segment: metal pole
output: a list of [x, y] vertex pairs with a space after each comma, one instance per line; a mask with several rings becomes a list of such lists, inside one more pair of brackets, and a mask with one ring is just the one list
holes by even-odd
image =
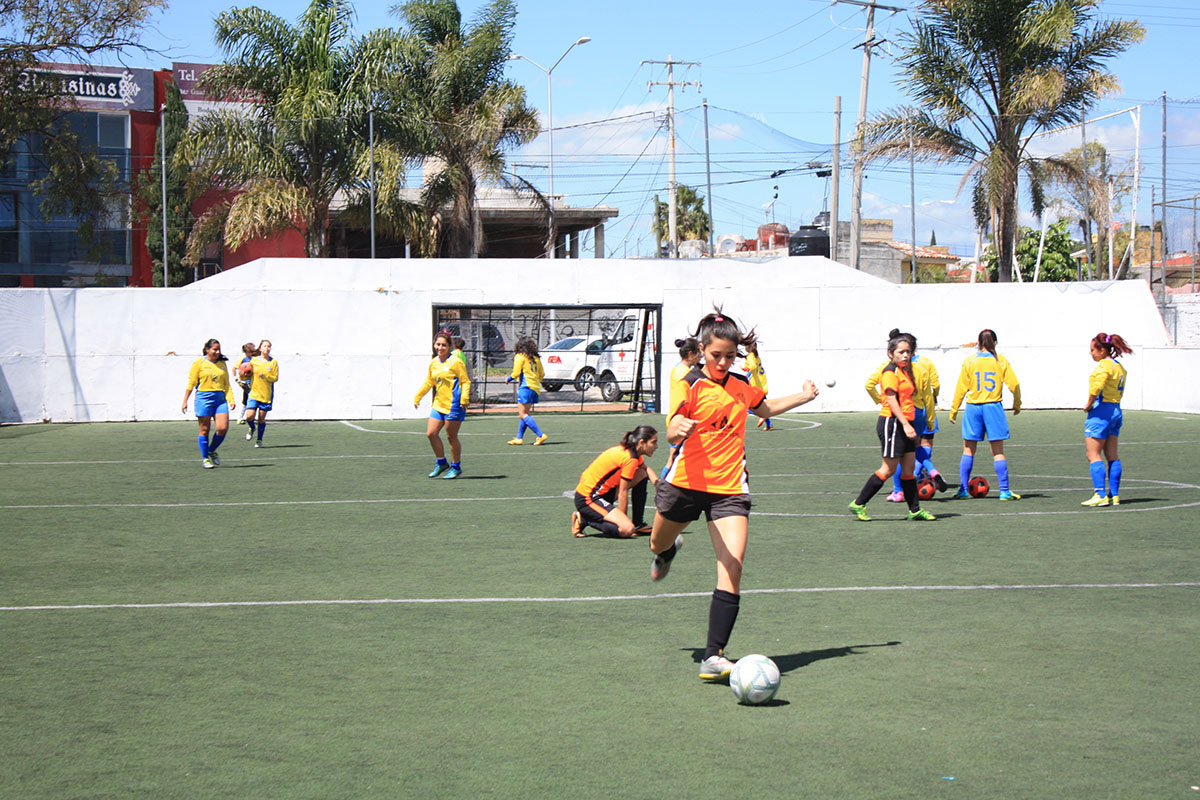
[[671, 258], [678, 258], [677, 235], [677, 195], [675, 149], [675, 128], [673, 94], [674, 87], [673, 72], [673, 56], [668, 55], [668, 116], [669, 138], [668, 232], [669, 234], [668, 251]]
[[1108, 212], [1106, 217], [1107, 227], [1108, 274], [1108, 279], [1113, 281], [1114, 273], [1113, 234], [1112, 214], [1113, 196], [1113, 180], [1111, 176], [1107, 176], [1107, 192]]
[[835, 97], [834, 124], [834, 138], [831, 169], [832, 173], [831, 201], [829, 231], [831, 260], [837, 263], [838, 255], [838, 236], [840, 165], [840, 137], [841, 95]]
[[1035, 263], [1035, 267], [1033, 279], [1034, 283], [1038, 282], [1040, 271], [1040, 266], [1043, 254], [1045, 238], [1048, 224], [1048, 218], [1043, 209], [1041, 232], [1040, 236], [1038, 253]]
[[1194, 292], [1197, 243], [1197, 197], [1193, 195], [1193, 234], [1190, 249], [1192, 255], [1191, 259], [1190, 290]]
[[861, 270], [860, 255], [861, 233], [861, 207], [863, 172], [863, 128], [865, 121], [870, 67], [871, 43], [874, 37], [873, 24], [875, 5], [868, 6], [866, 32], [863, 45], [863, 63], [860, 87], [859, 104], [853, 149], [854, 157], [852, 172], [852, 212], [850, 238], [850, 255], [851, 265]]
[[370, 259], [376, 259], [375, 201], [376, 192], [375, 171], [374, 146], [373, 119], [373, 108], [369, 113], [369, 141], [370, 159], [369, 190], [370, 212]]
[[706, 170], [707, 193], [708, 197], [709, 235], [710, 255], [715, 257], [715, 235], [714, 231], [715, 225], [712, 207], [712, 193], [708, 117], [708, 106], [706, 97], [703, 102], [704, 114], [705, 140]]
[[557, 239], [555, 221], [555, 215], [553, 137], [552, 87], [552, 66], [547, 72], [548, 107], [547, 118], [548, 123], [549, 185], [549, 202], [548, 229], [549, 247], [546, 257], [553, 259], [557, 257]]
[[168, 234], [167, 215], [168, 211], [167, 188], [166, 115], [166, 103], [164, 98], [164, 104], [161, 111], [160, 122], [160, 135], [161, 155], [160, 162], [162, 202], [163, 269], [163, 287], [168, 288]]
[[912, 237], [911, 283], [918, 283], [917, 268], [917, 254], [915, 212], [915, 161], [913, 137], [910, 118], [910, 126], [908, 139], [910, 162], [910, 217]]
[[1082, 111], [1081, 116], [1081, 155], [1083, 168], [1084, 218], [1084, 241], [1088, 264], [1090, 273], [1094, 261], [1093, 256], [1091, 230], [1092, 214], [1090, 194], [1090, 182], [1089, 163], [1086, 145], [1086, 111]]
[[1157, 187], [1152, 185], [1150, 238], [1149, 249], [1149, 286], [1153, 296], [1154, 251], [1155, 247], [1154, 242], [1155, 238], [1154, 234], [1155, 216], [1157, 212], [1157, 202], [1156, 197]]
[[1167, 232], [1167, 186], [1166, 182], [1167, 168], [1167, 128], [1166, 93], [1165, 90], [1162, 94], [1162, 200], [1161, 226], [1162, 250], [1160, 305], [1165, 305], [1166, 273], [1168, 247]]

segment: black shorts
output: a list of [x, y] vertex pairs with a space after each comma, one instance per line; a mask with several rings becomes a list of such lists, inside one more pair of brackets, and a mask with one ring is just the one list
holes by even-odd
[[584, 520], [594, 522], [603, 522], [608, 514], [615, 508], [614, 502], [617, 496], [617, 489], [613, 488], [603, 495], [590, 498], [578, 492], [574, 493], [574, 500], [575, 506]]
[[883, 458], [900, 458], [907, 453], [914, 453], [917, 446], [917, 440], [905, 435], [901, 422], [894, 417], [879, 416], [877, 423], [877, 432], [881, 445]]
[[751, 508], [750, 494], [723, 495], [677, 487], [665, 481], [660, 481], [656, 488], [655, 504], [657, 512], [668, 520], [679, 523], [685, 523], [697, 520], [703, 512], [709, 522], [725, 517], [748, 516]]

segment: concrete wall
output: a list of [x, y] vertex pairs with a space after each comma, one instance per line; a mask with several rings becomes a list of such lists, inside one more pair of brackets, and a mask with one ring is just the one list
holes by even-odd
[[[607, 260], [603, 271], [547, 261], [265, 259], [180, 289], [0, 289], [0, 422], [178, 419], [188, 370], [207, 337], [218, 337], [232, 359], [243, 342], [270, 338], [281, 367], [274, 418], [401, 418], [423, 416], [410, 402], [430, 356], [433, 304], [663, 304], [663, 342], [686, 334], [716, 302], [741, 323], [757, 326], [773, 395], [797, 391], [806, 377], [821, 382], [822, 396], [809, 410], [865, 410], [872, 406], [862, 386], [867, 375], [886, 358], [886, 333], [894, 326], [913, 332], [942, 375], [943, 403], [950, 401], [961, 363], [980, 328], [992, 327], [1021, 380], [1026, 408], [1080, 407], [1086, 396], [1086, 380], [1093, 367], [1086, 344], [1099, 331], [1122, 333], [1136, 349], [1124, 362], [1130, 371], [1125, 407], [1200, 413], [1200, 399], [1187, 383], [1200, 369], [1200, 349], [1171, 348], [1153, 300], [1144, 283], [892, 285], [821, 258], [785, 258], [766, 261], [687, 261]], [[670, 347], [663, 355], [664, 370], [676, 363]]]

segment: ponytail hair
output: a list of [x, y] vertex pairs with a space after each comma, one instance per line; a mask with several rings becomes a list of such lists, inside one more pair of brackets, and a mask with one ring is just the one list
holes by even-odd
[[986, 350], [996, 357], [996, 345], [998, 338], [995, 332], [990, 329], [982, 329], [978, 335], [977, 343], [979, 350]]
[[1133, 352], [1125, 340], [1118, 334], [1106, 334], [1102, 332], [1093, 337], [1092, 343], [1094, 346], [1107, 352], [1108, 357], [1112, 357], [1127, 354], [1131, 354]]
[[714, 311], [701, 319], [694, 335], [702, 347], [706, 347], [715, 339], [721, 339], [725, 341], [731, 341], [740, 346], [754, 343], [757, 339], [753, 329], [743, 334], [735, 320], [725, 314], [720, 306], [714, 306]]
[[700, 345], [696, 338], [692, 337], [682, 338], [674, 340], [675, 346], [679, 348], [679, 354], [681, 359], [685, 359], [693, 355], [700, 353]]
[[[206, 341], [202, 349], [201, 356], [207, 356], [207, 351], [211, 348], [213, 344], [219, 344], [219, 340], [215, 338], [211, 338]], [[227, 361], [228, 359], [223, 353], [219, 356], [218, 361]]]
[[636, 448], [639, 443], [646, 441], [658, 435], [657, 429], [650, 425], [641, 425], [634, 429], [625, 433], [621, 438], [620, 445], [626, 449], [632, 456], [637, 454]]

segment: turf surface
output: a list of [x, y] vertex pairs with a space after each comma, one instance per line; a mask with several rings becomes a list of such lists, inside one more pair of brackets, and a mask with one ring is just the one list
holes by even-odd
[[[464, 425], [465, 475], [455, 482], [425, 479], [432, 462], [422, 421], [271, 423], [265, 449], [253, 451], [235, 426], [217, 470], [200, 470], [193, 422], [0, 427], [0, 797], [198, 798], [461, 797], [933, 797], [1188, 797], [1200, 782], [1198, 703], [1200, 620], [1200, 418], [1145, 412], [1128, 413], [1121, 447], [1126, 476], [1118, 509], [1082, 509], [1090, 490], [1078, 412], [1027, 412], [1014, 419], [1009, 455], [1018, 501], [933, 499], [934, 523], [905, 523], [902, 507], [875, 499], [869, 525], [852, 520], [845, 508], [877, 461], [873, 417], [853, 414], [787, 415], [774, 433], [748, 433], [754, 504], [741, 614], [729, 648], [733, 657], [759, 651], [775, 659], [784, 675], [778, 700], [766, 707], [738, 707], [729, 689], [696, 680], [715, 568], [704, 527], [694, 524], [667, 580], [651, 584], [646, 541], [570, 537], [568, 495], [587, 461], [646, 416], [542, 414], [546, 447], [508, 447], [516, 418], [492, 413]], [[944, 419], [934, 459], [955, 484], [959, 446]], [[975, 472], [996, 481], [983, 454]]]

